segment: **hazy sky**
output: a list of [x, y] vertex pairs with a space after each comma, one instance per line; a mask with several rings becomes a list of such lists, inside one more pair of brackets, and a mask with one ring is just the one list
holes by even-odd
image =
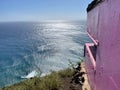
[[86, 8], [88, 4], [89, 3], [93, 0], [0, 0], [0, 21], [34, 21], [51, 20], [85, 20], [86, 18]]

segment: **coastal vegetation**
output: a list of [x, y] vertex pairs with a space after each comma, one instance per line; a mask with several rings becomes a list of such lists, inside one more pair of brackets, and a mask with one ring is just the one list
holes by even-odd
[[67, 68], [68, 69], [57, 71], [59, 72], [52, 71], [50, 75], [46, 75], [45, 77], [36, 77], [28, 79], [17, 84], [15, 84], [11, 86], [6, 87], [1, 89], [0, 90], [60, 90], [61, 86], [63, 82], [64, 78], [71, 77], [72, 76], [74, 72], [73, 69]]
[[19, 83], [9, 86], [2, 88], [0, 90], [82, 90], [82, 86], [83, 86], [85, 80], [84, 78], [84, 74], [86, 74], [83, 70], [82, 72], [83, 64], [84, 63], [78, 62], [76, 68], [74, 64], [73, 65], [71, 61], [70, 63], [70, 67], [66, 69], [58, 71], [51, 71], [51, 74], [47, 75], [43, 77], [35, 77], [28, 79], [25, 80]]

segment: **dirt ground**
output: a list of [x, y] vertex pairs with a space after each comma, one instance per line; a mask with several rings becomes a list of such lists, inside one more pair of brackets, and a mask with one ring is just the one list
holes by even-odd
[[87, 72], [86, 73], [85, 67], [85, 63], [83, 63], [85, 62], [81, 63], [81, 70], [79, 71], [84, 72], [87, 74], [84, 74], [83, 76], [85, 80], [83, 84], [84, 85], [73, 83], [75, 82], [71, 83], [71, 81], [73, 77], [74, 76], [70, 77], [63, 78], [63, 82], [60, 90], [91, 90], [91, 88], [88, 81]]
[[68, 78], [64, 78], [63, 81], [62, 85], [60, 90], [82, 90], [82, 85], [78, 84], [72, 83], [71, 82], [72, 77], [66, 77]]

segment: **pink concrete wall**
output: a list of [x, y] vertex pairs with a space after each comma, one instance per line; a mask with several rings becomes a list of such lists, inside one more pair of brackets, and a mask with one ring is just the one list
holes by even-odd
[[[90, 82], [95, 82], [95, 85], [94, 90], [120, 90], [120, 0], [105, 0], [105, 1], [101, 3], [93, 9], [92, 10], [88, 12], [88, 15], [87, 20], [88, 18], [87, 25], [87, 30], [94, 39], [99, 41], [99, 45], [97, 46], [96, 61], [96, 73], [94, 78], [95, 80], [96, 81], [90, 80]], [[88, 60], [87, 54], [86, 56], [86, 60]], [[89, 67], [87, 64], [87, 68]], [[89, 73], [88, 74], [89, 76]]]
[[93, 90], [95, 86], [95, 74], [96, 64], [94, 58], [90, 49], [90, 47], [94, 47], [94, 44], [92, 43], [86, 43], [85, 48], [85, 64], [88, 75], [89, 81], [93, 81], [89, 83], [91, 84], [90, 85]]

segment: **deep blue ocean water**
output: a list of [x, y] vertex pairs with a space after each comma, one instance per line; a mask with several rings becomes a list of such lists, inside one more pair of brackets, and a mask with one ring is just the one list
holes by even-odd
[[83, 53], [84, 43], [89, 42], [89, 39], [86, 33], [86, 22], [84, 21], [69, 22], [71, 21], [67, 22], [6, 22], [0, 23], [0, 87], [2, 87], [16, 83], [27, 78], [29, 78], [40, 74], [42, 76], [49, 73], [52, 70], [58, 70], [66, 68], [69, 66], [69, 60], [73, 63], [79, 62], [82, 57], [83, 59]]

